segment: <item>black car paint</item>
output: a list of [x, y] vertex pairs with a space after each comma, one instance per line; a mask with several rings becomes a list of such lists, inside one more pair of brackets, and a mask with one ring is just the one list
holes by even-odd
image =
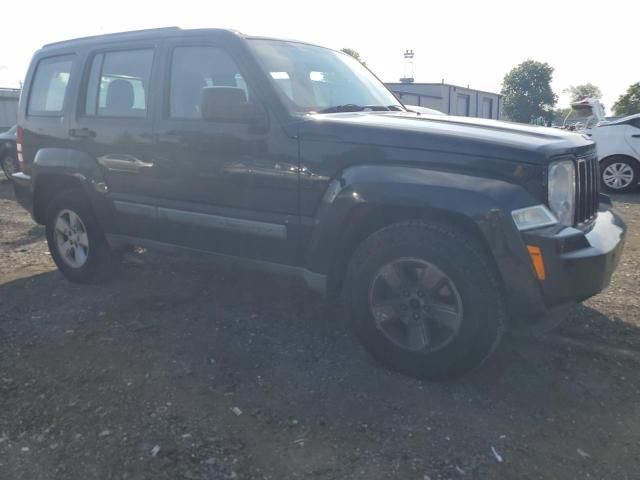
[[[593, 143], [581, 136], [547, 129], [490, 121], [452, 117], [427, 117], [408, 112], [361, 112], [298, 116], [287, 112], [267, 75], [261, 70], [241, 34], [220, 30], [166, 31], [89, 38], [46, 47], [36, 53], [25, 82], [28, 91], [39, 58], [67, 54], [76, 56], [62, 118], [26, 116], [26, 101], [21, 100], [19, 122], [24, 129], [24, 154], [33, 171], [30, 184], [36, 222], [45, 222], [44, 210], [37, 200], [43, 185], [60, 176], [79, 182], [88, 195], [107, 237], [114, 246], [130, 243], [183, 248], [248, 259], [255, 266], [270, 266], [302, 275], [319, 290], [324, 290], [346, 263], [344, 243], [350, 231], [359, 227], [363, 211], [374, 216], [382, 209], [416, 212], [423, 218], [456, 218], [477, 232], [494, 259], [513, 307], [519, 312], [540, 313], [559, 302], [547, 285], [560, 285], [575, 263], [557, 256], [558, 245], [569, 245], [564, 237], [579, 236], [587, 243], [574, 242], [575, 251], [598, 259], [582, 263], [581, 271], [597, 278], [600, 287], [608, 282], [622, 247], [625, 226], [616, 214], [589, 234], [574, 228], [555, 227], [522, 235], [511, 220], [511, 210], [546, 202], [546, 166], [556, 158], [573, 158], [593, 150]], [[261, 114], [250, 124], [225, 124], [169, 120], [166, 114], [167, 64], [171, 49], [178, 45], [212, 45], [225, 49], [238, 63]], [[137, 119], [92, 118], [81, 115], [88, 67], [96, 52], [145, 47], [155, 48], [148, 118]], [[551, 260], [553, 277], [545, 286], [536, 280], [524, 242], [545, 245], [545, 257]], [[595, 289], [569, 285], [560, 301], [575, 301]], [[611, 249], [588, 250], [600, 238], [614, 238]], [[612, 208], [603, 202], [604, 213]]]

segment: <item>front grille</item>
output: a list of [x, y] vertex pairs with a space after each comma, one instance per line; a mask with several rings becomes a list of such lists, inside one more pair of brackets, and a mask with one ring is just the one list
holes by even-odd
[[590, 156], [578, 158], [576, 162], [576, 197], [575, 224], [582, 224], [588, 222], [594, 218], [597, 213], [599, 202], [599, 165], [595, 154]]

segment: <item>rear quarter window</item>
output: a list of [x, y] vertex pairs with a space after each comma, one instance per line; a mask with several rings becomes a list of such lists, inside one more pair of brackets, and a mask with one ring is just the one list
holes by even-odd
[[27, 111], [27, 115], [42, 116], [61, 116], [63, 111], [64, 103], [69, 82], [73, 61], [72, 55], [45, 58], [39, 61], [34, 75], [31, 87]]

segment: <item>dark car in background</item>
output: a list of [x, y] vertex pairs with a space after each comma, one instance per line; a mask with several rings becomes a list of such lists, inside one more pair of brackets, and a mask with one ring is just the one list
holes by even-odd
[[5, 175], [9, 180], [13, 181], [12, 175], [20, 171], [16, 147], [16, 133], [17, 127], [13, 126], [7, 131], [0, 133], [0, 165]]
[[227, 30], [171, 28], [77, 39], [43, 46], [33, 57], [19, 106], [18, 149], [22, 173], [14, 175], [17, 195], [46, 230], [51, 255], [62, 273], [73, 282], [93, 282], [110, 273], [119, 249], [137, 245], [164, 250], [200, 251], [240, 265], [298, 276], [317, 292], [344, 297], [352, 324], [366, 348], [384, 364], [407, 374], [436, 379], [459, 375], [479, 365], [490, 354], [513, 319], [533, 323], [558, 306], [583, 301], [606, 288], [623, 250], [626, 226], [607, 196], [600, 194], [595, 143], [580, 135], [494, 121], [440, 115], [420, 115], [406, 109], [368, 69], [349, 55], [307, 43], [249, 36]]

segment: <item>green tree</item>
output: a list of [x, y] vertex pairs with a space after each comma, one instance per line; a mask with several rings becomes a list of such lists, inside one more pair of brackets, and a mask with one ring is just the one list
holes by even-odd
[[366, 66], [366, 62], [361, 58], [360, 54], [356, 50], [349, 48], [342, 48], [341, 51], [351, 56], [357, 60], [362, 64]]
[[554, 69], [547, 63], [528, 60], [515, 67], [504, 76], [502, 91], [504, 98], [504, 111], [508, 118], [518, 122], [527, 123], [540, 116], [549, 117], [549, 113], [558, 100], [551, 88], [551, 82]]
[[620, 96], [613, 106], [614, 113], [618, 116], [625, 116], [640, 113], [640, 82], [630, 85], [625, 94]]
[[600, 88], [590, 83], [586, 83], [580, 85], [570, 86], [562, 92], [569, 93], [571, 102], [576, 102], [582, 100], [586, 98], [595, 98], [599, 100], [602, 98], [602, 92]]

